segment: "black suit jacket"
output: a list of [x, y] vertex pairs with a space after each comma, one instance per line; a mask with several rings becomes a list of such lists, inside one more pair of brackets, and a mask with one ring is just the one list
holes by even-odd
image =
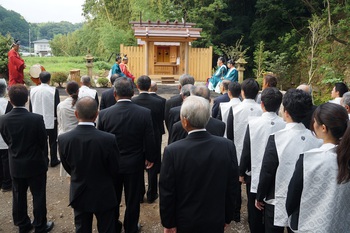
[[180, 115], [181, 109], [181, 105], [179, 106], [177, 106], [170, 109], [168, 119], [168, 124], [167, 128], [170, 136], [171, 130], [172, 132], [172, 127], [176, 122], [180, 121]]
[[177, 227], [178, 231], [189, 232], [203, 232], [207, 233], [224, 231], [224, 224], [228, 223], [232, 220], [234, 207], [234, 201], [239, 187], [238, 180], [238, 168], [236, 154], [234, 144], [230, 141], [224, 138], [211, 135], [207, 132], [197, 132], [189, 134], [185, 139], [173, 143], [165, 148], [160, 177], [160, 212], [162, 225], [167, 228]]
[[220, 107], [220, 103], [224, 102], [228, 102], [230, 101], [229, 97], [227, 93], [224, 94], [214, 99], [214, 101], [212, 109], [212, 117], [217, 118], [217, 116], [219, 112]]
[[163, 105], [162, 101], [152, 96], [147, 93], [142, 93], [137, 96], [132, 98], [132, 102], [136, 103], [138, 105], [146, 108], [150, 110], [151, 110], [151, 112], [153, 127], [156, 138], [158, 138], [161, 134], [161, 128], [163, 124], [164, 116], [163, 111], [164, 113]]
[[114, 105], [116, 102], [114, 95], [114, 87], [113, 87], [108, 90], [104, 91], [101, 96], [100, 109], [101, 110], [102, 110], [109, 107]]
[[165, 124], [169, 133], [169, 127], [168, 129], [169, 124], [168, 123], [169, 117], [169, 113], [170, 109], [177, 106], [181, 106], [181, 105], [183, 101], [182, 97], [179, 93], [178, 95], [172, 97], [166, 101], [165, 108], [164, 118], [165, 120]]
[[[208, 122], [206, 126], [206, 131], [213, 135], [222, 137], [224, 136], [225, 128], [225, 123], [217, 119], [211, 117]], [[183, 128], [181, 122], [182, 121], [179, 121], [174, 124], [170, 133], [168, 144], [172, 143], [181, 139], [186, 138], [187, 134], [187, 133]]]
[[119, 101], [114, 105], [100, 112], [98, 122], [98, 129], [112, 133], [116, 136], [118, 146], [120, 153], [120, 161], [119, 165], [120, 169], [119, 173], [126, 174], [134, 173], [144, 168], [144, 161], [145, 159], [151, 162], [155, 162], [155, 144], [151, 112], [149, 109], [142, 107], [130, 101]]
[[[162, 101], [162, 105], [163, 111], [162, 110], [163, 114], [165, 110], [166, 99], [160, 96], [155, 93], [150, 93], [151, 96], [159, 99]], [[161, 126], [161, 133], [164, 134], [165, 134], [165, 132], [164, 121]], [[163, 122], [164, 120], [164, 113], [163, 115]]]
[[9, 163], [11, 176], [17, 178], [27, 178], [46, 173], [48, 168], [48, 158], [44, 156], [45, 146], [47, 142], [47, 137], [43, 117], [41, 115], [28, 112], [28, 110], [24, 108], [14, 108], [8, 113], [0, 117], [0, 131], [4, 140], [8, 145]]
[[118, 174], [118, 165], [119, 153], [116, 142], [115, 135], [97, 130], [94, 126], [84, 125], [78, 125], [76, 128], [64, 134], [60, 135], [58, 139], [59, 149], [62, 164], [66, 171], [71, 175], [70, 196], [70, 205], [74, 208], [80, 211], [91, 212], [99, 212], [109, 210], [117, 206], [117, 199], [114, 185]]

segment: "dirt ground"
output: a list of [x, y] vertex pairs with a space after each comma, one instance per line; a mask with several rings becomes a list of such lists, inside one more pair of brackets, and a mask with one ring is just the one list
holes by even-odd
[[[73, 211], [71, 207], [68, 207], [69, 189], [69, 183], [67, 179], [59, 176], [59, 166], [53, 168], [49, 167], [47, 182], [47, 215], [48, 221], [54, 221], [55, 225], [51, 232], [56, 233], [70, 233], [75, 232]], [[150, 204], [146, 203], [141, 204], [140, 221], [142, 227], [140, 232], [147, 233], [159, 233], [163, 232], [163, 227], [161, 226], [159, 212], [159, 198], [154, 203]], [[12, 216], [12, 193], [8, 192], [4, 193], [0, 192], [0, 232], [7, 233], [18, 232], [18, 228], [13, 225]], [[230, 233], [242, 233], [249, 232], [247, 221], [247, 216], [245, 186], [242, 187], [243, 200], [241, 214], [241, 222], [239, 223], [232, 222], [225, 232]], [[158, 94], [167, 99], [171, 96], [178, 93], [177, 86], [175, 85], [159, 85], [159, 89]], [[28, 212], [32, 220], [32, 200], [30, 192], [28, 192]], [[120, 220], [123, 220], [125, 208], [124, 202], [122, 202], [120, 209]], [[63, 89], [59, 89], [62, 101], [66, 96]], [[163, 149], [167, 143], [167, 133], [163, 137]], [[96, 221], [94, 220], [93, 232], [97, 232]], [[106, 89], [101, 88], [97, 88], [99, 95]], [[214, 93], [212, 96], [213, 98], [218, 95]]]

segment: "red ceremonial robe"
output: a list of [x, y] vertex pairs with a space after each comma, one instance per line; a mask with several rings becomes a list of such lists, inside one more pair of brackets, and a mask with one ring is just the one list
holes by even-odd
[[24, 76], [23, 71], [25, 67], [24, 64], [24, 60], [20, 57], [18, 52], [17, 52], [13, 49], [11, 49], [8, 53], [8, 60], [9, 80], [9, 84], [7, 85], [11, 86], [15, 84], [24, 84]]

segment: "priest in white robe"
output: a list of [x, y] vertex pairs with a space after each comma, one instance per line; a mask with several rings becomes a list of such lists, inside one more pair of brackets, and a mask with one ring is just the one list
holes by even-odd
[[99, 103], [98, 94], [96, 90], [91, 88], [91, 78], [88, 76], [85, 75], [81, 77], [81, 84], [82, 84], [80, 88], [79, 89], [79, 93], [78, 97], [79, 99], [83, 97], [88, 96], [95, 99], [98, 105], [99, 105]]
[[[39, 77], [41, 84], [37, 86], [31, 88], [30, 93], [30, 99], [29, 108], [31, 112], [39, 114], [43, 116], [46, 129], [49, 141], [50, 153], [50, 163], [51, 167], [57, 166], [60, 162], [57, 156], [57, 106], [60, 102], [59, 93], [57, 89], [49, 85], [51, 77], [51, 73], [44, 71], [40, 73]], [[47, 146], [45, 152], [47, 157], [49, 153]]]
[[284, 128], [286, 124], [283, 119], [276, 114], [277, 109], [280, 107], [282, 100], [282, 93], [276, 88], [272, 87], [264, 89], [261, 95], [261, 107], [264, 113], [259, 117], [253, 118], [249, 121], [244, 139], [242, 154], [240, 164], [240, 181], [246, 184], [246, 188], [248, 200], [248, 220], [250, 231], [252, 233], [264, 233], [263, 212], [255, 208], [255, 203], [258, 181], [259, 183], [259, 178], [260, 170], [265, 148], [270, 134], [274, 133]]
[[269, 137], [262, 162], [255, 205], [260, 210], [264, 209], [265, 215], [265, 233], [284, 233], [284, 228], [288, 226], [288, 218], [285, 206], [286, 202], [287, 191], [288, 185], [294, 171], [295, 165], [299, 155], [305, 151], [318, 147], [322, 144], [322, 140], [317, 139], [301, 122], [312, 106], [312, 100], [310, 95], [302, 90], [294, 89], [289, 89], [283, 98], [283, 117], [287, 124], [285, 128], [273, 134]]

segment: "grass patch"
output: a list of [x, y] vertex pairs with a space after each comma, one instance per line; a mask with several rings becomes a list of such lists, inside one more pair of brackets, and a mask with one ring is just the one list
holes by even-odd
[[[83, 56], [79, 57], [23, 57], [26, 65], [26, 69], [24, 71], [25, 76], [29, 76], [29, 71], [31, 66], [35, 64], [39, 64], [43, 66], [47, 72], [62, 72], [68, 75], [71, 70], [76, 69], [80, 69], [80, 75], [86, 75], [87, 73], [86, 61]], [[94, 65], [93, 70], [93, 76], [104, 77], [106, 76], [106, 70], [97, 68], [101, 66]], [[111, 62], [110, 67], [115, 63]]]

